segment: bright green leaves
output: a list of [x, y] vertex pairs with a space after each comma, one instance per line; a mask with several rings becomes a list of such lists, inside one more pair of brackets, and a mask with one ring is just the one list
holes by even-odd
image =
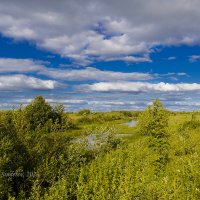
[[37, 96], [32, 103], [25, 107], [24, 112], [24, 114], [27, 120], [30, 124], [30, 126], [31, 130], [35, 130], [38, 126], [43, 126], [53, 117], [52, 114], [52, 109], [50, 105], [46, 102], [45, 103], [45, 99], [41, 96]]
[[168, 120], [168, 112], [163, 106], [161, 102], [157, 99], [153, 102], [153, 105], [148, 107], [141, 115], [139, 118], [138, 122], [139, 132], [143, 135], [154, 136], [152, 137], [161, 138], [167, 136]]
[[157, 99], [153, 101], [153, 105], [148, 107], [142, 114], [139, 119], [139, 132], [143, 135], [151, 136], [149, 138], [149, 147], [155, 151], [158, 155], [158, 157], [153, 163], [155, 166], [156, 174], [159, 170], [160, 172], [169, 160], [168, 153], [169, 143], [167, 138], [168, 134], [168, 112], [164, 107], [161, 102]]

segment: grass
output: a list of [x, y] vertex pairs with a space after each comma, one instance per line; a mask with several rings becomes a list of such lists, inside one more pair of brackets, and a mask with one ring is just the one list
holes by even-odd
[[[124, 149], [119, 149], [108, 154], [104, 157], [93, 161], [92, 164], [83, 168], [79, 179], [78, 188], [79, 199], [88, 199], [92, 193], [93, 199], [173, 199], [178, 200], [195, 199], [199, 199], [200, 193], [200, 175], [199, 171], [200, 165], [200, 127], [180, 131], [181, 125], [191, 120], [193, 115], [190, 113], [177, 113], [169, 116], [169, 126], [168, 130], [170, 147], [168, 151], [169, 155], [169, 160], [164, 168], [157, 166], [162, 170], [157, 174], [155, 170], [157, 168], [155, 163], [158, 159], [160, 155], [148, 147], [149, 136], [139, 136], [136, 131], [131, 138], [127, 138], [130, 144]], [[119, 131], [131, 131], [131, 129], [118, 124], [115, 124]], [[200, 114], [196, 114], [196, 121], [200, 120]], [[133, 128], [133, 132], [137, 128]]]
[[68, 114], [69, 118], [75, 123], [75, 128], [68, 130], [68, 133], [77, 137], [80, 136], [84, 136], [82, 135], [89, 134], [94, 133], [94, 132], [97, 128], [99, 129], [107, 127], [108, 128], [112, 128], [115, 134], [131, 134], [135, 131], [133, 127], [128, 127], [127, 125], [123, 124], [132, 120], [136, 118], [130, 117], [120, 114], [120, 112], [107, 112], [105, 113], [91, 113], [87, 115], [80, 115], [77, 113]]

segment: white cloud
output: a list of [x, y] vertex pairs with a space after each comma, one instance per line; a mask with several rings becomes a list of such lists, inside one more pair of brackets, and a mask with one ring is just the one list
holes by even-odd
[[184, 83], [174, 84], [159, 82], [161, 83], [157, 83], [139, 82], [99, 82], [101, 83], [96, 83], [89, 85], [81, 85], [80, 88], [91, 91], [104, 92], [118, 91], [121, 92], [146, 92], [155, 91], [168, 92], [187, 91], [191, 91], [200, 90], [200, 84], [194, 83], [188, 84], [190, 83]]
[[61, 79], [69, 81], [81, 81], [88, 80], [105, 81], [109, 81], [128, 80], [148, 80], [153, 78], [153, 75], [152, 75], [148, 73], [142, 73], [136, 72], [128, 73], [109, 71], [104, 71], [91, 67], [87, 67], [87, 68], [79, 70], [66, 70], [50, 69], [46, 69], [39, 72], [39, 74], [41, 74], [57, 79]]
[[34, 61], [30, 59], [23, 59], [5, 58], [0, 58], [0, 73], [11, 72], [17, 72], [21, 73], [24, 72], [38, 71], [44, 69], [44, 66], [39, 62]]
[[128, 101], [118, 101], [120, 100], [116, 101], [104, 101], [100, 100], [102, 101], [89, 101], [88, 104], [91, 105], [97, 105], [101, 106], [108, 105], [114, 105], [112, 106], [118, 105], [122, 106], [135, 105], [137, 104], [137, 102], [131, 101], [132, 102]]
[[51, 90], [62, 86], [62, 85], [55, 81], [51, 80], [43, 80], [36, 78], [24, 75], [8, 75], [4, 76], [0, 76], [0, 90], [21, 90], [25, 89], [42, 90]]
[[191, 63], [198, 62], [196, 61], [200, 60], [200, 55], [191, 55], [193, 56], [189, 56], [189, 62]]
[[178, 102], [174, 102], [175, 105], [182, 106], [200, 106], [200, 102], [196, 102], [189, 100], [191, 101], [184, 101]]
[[149, 56], [140, 57], [132, 56], [126, 56], [124, 57], [119, 57], [111, 58], [107, 59], [107, 61], [120, 60], [127, 62], [139, 63], [142, 62], [152, 62], [152, 61], [149, 57]]
[[51, 99], [47, 98], [46, 101], [48, 101], [50, 103], [58, 104], [56, 103], [60, 102], [64, 104], [70, 104], [68, 105], [75, 104], [87, 104], [89, 103], [85, 100], [79, 99], [58, 99], [54, 98], [56, 99]]
[[[181, 45], [179, 44], [194, 45], [199, 44], [200, 38], [199, 32], [200, 32], [199, 20], [200, 14], [199, 9], [200, 5], [200, 1], [196, 0], [189, 1], [183, 0], [170, 0], [166, 1], [154, 0], [149, 1], [143, 0], [114, 0], [95, 0], [87, 0], [83, 1], [79, 0], [61, 0], [59, 3], [53, 0], [34, 1], [18, 0], [17, 2], [13, 0], [0, 2], [0, 31], [3, 35], [19, 39], [25, 39], [34, 42], [40, 47], [70, 58], [79, 64], [87, 65], [95, 60], [102, 60], [112, 58], [120, 58], [129, 62], [134, 62], [134, 56], [144, 57], [150, 53], [155, 45]], [[128, 57], [132, 54], [133, 58]]]
[[170, 56], [172, 57], [168, 57], [167, 60], [172, 61], [170, 60], [175, 60], [176, 58], [176, 56]]
[[131, 54], [137, 53], [135, 54], [142, 53], [148, 53], [149, 51], [148, 46], [144, 43], [142, 42], [137, 44], [132, 44], [132, 42], [127, 34], [123, 34], [123, 35], [116, 36], [110, 37], [112, 38], [106, 39], [103, 36], [103, 35], [99, 37], [95, 37], [91, 42], [89, 48], [84, 50], [83, 53], [85, 53], [87, 55], [92, 55], [96, 56], [99, 55], [104, 56], [123, 55]]
[[186, 73], [184, 72], [180, 72], [176, 74], [179, 76], [190, 76]]

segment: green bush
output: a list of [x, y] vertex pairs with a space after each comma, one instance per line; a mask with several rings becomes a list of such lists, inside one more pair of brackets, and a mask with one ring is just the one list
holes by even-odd
[[167, 136], [168, 120], [168, 114], [167, 110], [163, 107], [162, 103], [157, 99], [153, 102], [153, 105], [148, 107], [140, 116], [138, 120], [138, 129], [141, 135], [145, 135], [152, 136], [157, 138], [161, 138]]
[[[198, 113], [169, 113], [157, 99], [144, 112], [116, 112], [92, 113], [84, 115], [80, 115], [76, 113], [64, 113], [64, 109], [62, 105], [51, 107], [42, 97], [37, 97], [31, 104], [24, 108], [10, 111], [0, 111], [0, 171], [3, 172], [0, 181], [0, 199], [5, 200], [20, 200], [24, 199], [35, 200], [51, 200], [58, 199], [81, 200], [86, 199], [104, 200], [148, 199], [191, 199], [198, 200], [200, 195], [200, 178], [199, 167], [200, 169], [199, 120], [200, 117]], [[138, 126], [130, 129], [137, 137], [129, 138], [129, 143], [115, 136], [113, 128], [105, 125], [109, 120], [113, 126], [118, 123], [136, 116], [136, 114], [140, 113], [138, 120]], [[5, 176], [6, 173], [20, 173], [24, 174], [29, 171], [34, 172], [33, 177], [27, 176], [22, 177], [12, 176]], [[77, 138], [75, 136], [77, 130], [70, 131], [70, 128], [74, 128], [74, 120], [76, 125], [81, 127], [79, 131], [83, 134]], [[84, 121], [80, 123], [76, 121], [86, 117]], [[88, 142], [92, 136], [93, 141]], [[40, 102], [44, 107], [39, 106]], [[31, 123], [27, 120], [31, 118]]]
[[139, 132], [143, 135], [145, 135], [149, 136], [149, 147], [153, 149], [158, 155], [158, 158], [152, 163], [154, 164], [156, 173], [157, 173], [163, 170], [169, 160], [169, 156], [168, 152], [169, 148], [169, 142], [167, 138], [169, 134], [168, 131], [168, 113], [167, 111], [162, 104], [158, 99], [157, 99], [153, 101], [153, 105], [148, 107], [142, 114], [139, 119], [138, 127]]
[[77, 113], [80, 115], [88, 115], [92, 112], [88, 109], [84, 109], [82, 110], [81, 110]]

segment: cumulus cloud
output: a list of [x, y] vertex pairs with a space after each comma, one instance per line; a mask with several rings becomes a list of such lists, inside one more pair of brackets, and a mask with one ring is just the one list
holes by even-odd
[[200, 84], [194, 83], [191, 84], [187, 83], [171, 84], [162, 82], [158, 83], [138, 82], [98, 82], [100, 83], [96, 83], [89, 85], [85, 85], [79, 86], [86, 90], [92, 91], [103, 92], [109, 92], [113, 91], [124, 92], [148, 92], [153, 91], [168, 92], [187, 91], [191, 91], [200, 90]]
[[88, 68], [76, 70], [74, 69], [71, 70], [47, 69], [40, 71], [39, 74], [41, 74], [57, 79], [61, 79], [69, 81], [82, 81], [89, 80], [104, 81], [108, 81], [127, 80], [148, 80], [153, 78], [153, 75], [152, 75], [148, 73], [139, 73], [135, 72], [129, 73], [118, 72], [110, 71], [105, 71], [101, 70], [91, 67], [86, 67]]
[[41, 63], [41, 62], [34, 61], [31, 59], [23, 59], [5, 58], [0, 58], [0, 73], [11, 72], [17, 72], [22, 73], [34, 71], [38, 71], [43, 69], [45, 68]]
[[[200, 14], [199, 11], [200, 2], [197, 0], [188, 1], [182, 0], [170, 0], [166, 1], [154, 0], [149, 1], [143, 0], [109, 0], [87, 0], [83, 1], [79, 0], [61, 0], [59, 3], [53, 0], [34, 1], [18, 0], [17, 2], [13, 0], [0, 2], [0, 31], [3, 35], [11, 37], [15, 39], [25, 39], [36, 43], [38, 47], [43, 48], [66, 57], [70, 58], [78, 64], [87, 65], [97, 60], [101, 60], [118, 57], [127, 62], [135, 62], [135, 58], [130, 55], [143, 57], [150, 54], [156, 45], [177, 45], [181, 44], [192, 45], [199, 44], [200, 39], [199, 32], [200, 32], [199, 21]], [[143, 59], [143, 61], [149, 62], [149, 59]]]
[[55, 81], [51, 80], [43, 80], [36, 78], [24, 75], [7, 75], [5, 76], [0, 76], [0, 90], [20, 90], [24, 89], [41, 90], [52, 90], [58, 87], [61, 87], [62, 85]]

